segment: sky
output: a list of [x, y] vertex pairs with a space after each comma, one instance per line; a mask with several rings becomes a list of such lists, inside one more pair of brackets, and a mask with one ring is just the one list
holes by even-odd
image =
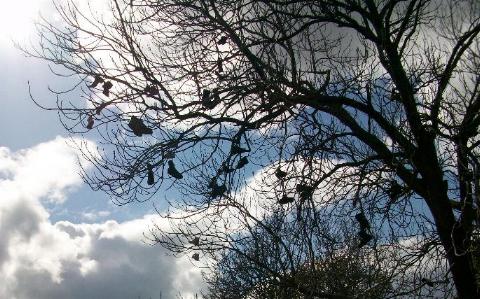
[[[45, 62], [26, 57], [14, 46], [14, 42], [26, 45], [35, 41], [33, 24], [39, 13], [48, 18], [56, 17], [50, 0], [0, 0], [2, 7], [0, 11], [0, 65], [2, 69], [0, 75], [0, 229], [0, 298], [24, 299], [35, 298], [116, 298], [120, 299], [155, 298], [169, 299], [180, 294], [189, 299], [202, 287], [200, 271], [188, 257], [171, 257], [165, 250], [146, 241], [143, 235], [153, 223], [159, 223], [152, 206], [153, 202], [135, 203], [120, 207], [114, 205], [104, 193], [92, 191], [80, 178], [76, 150], [68, 145], [69, 139], [55, 112], [42, 110], [33, 103], [29, 96], [29, 81], [32, 95], [41, 103], [54, 103], [54, 99], [47, 87], [58, 84]], [[94, 141], [88, 144], [94, 148]]]

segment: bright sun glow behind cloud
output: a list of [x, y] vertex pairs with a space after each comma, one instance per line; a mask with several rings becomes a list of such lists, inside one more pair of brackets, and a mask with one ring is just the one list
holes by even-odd
[[0, 46], [4, 47], [12, 45], [12, 42], [24, 43], [32, 39], [35, 34], [35, 22], [39, 20], [40, 13], [45, 13], [41, 10], [48, 4], [51, 3], [51, 0], [0, 0], [0, 25], [2, 29], [2, 34], [0, 34]]
[[45, 3], [45, 0], [0, 0], [1, 5], [0, 14], [0, 25], [3, 29], [2, 40], [14, 38], [18, 37], [23, 38], [29, 35], [34, 29], [34, 20], [38, 17], [40, 8], [43, 3]]

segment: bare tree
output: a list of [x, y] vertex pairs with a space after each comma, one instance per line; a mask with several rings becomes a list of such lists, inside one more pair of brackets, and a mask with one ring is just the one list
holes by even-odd
[[396, 292], [393, 288], [394, 281], [402, 285], [404, 293], [411, 295], [415, 293], [402, 277], [395, 277], [400, 274], [395, 269], [392, 256], [382, 256], [373, 251], [368, 251], [358, 248], [354, 235], [346, 226], [333, 225], [327, 221], [313, 218], [302, 226], [295, 222], [290, 222], [279, 213], [275, 213], [273, 217], [249, 231], [250, 235], [243, 238], [230, 249], [215, 255], [217, 259], [212, 274], [206, 278], [210, 289], [206, 298], [216, 299], [221, 298], [371, 298], [387, 298]]
[[[344, 1], [211, 1], [178, 0], [164, 1], [135, 0], [130, 1], [111, 0], [112, 16], [101, 16], [68, 0], [57, 8], [66, 24], [44, 22], [39, 25], [41, 47], [26, 52], [61, 66], [63, 76], [76, 75], [79, 83], [72, 88], [83, 91], [84, 99], [73, 101], [68, 98], [70, 90], [56, 91], [58, 110], [67, 129], [74, 134], [97, 130], [105, 143], [99, 156], [83, 151], [98, 171], [84, 177], [91, 186], [109, 193], [121, 204], [149, 198], [164, 186], [174, 185], [185, 196], [170, 202], [176, 213], [162, 213], [175, 224], [171, 231], [159, 233], [163, 245], [173, 250], [189, 248], [184, 242], [201, 233], [210, 241], [209, 251], [238, 236], [224, 229], [230, 225], [220, 216], [230, 209], [249, 214], [259, 205], [280, 205], [294, 215], [298, 224], [321, 206], [328, 216], [351, 218], [357, 214], [359, 244], [410, 244], [411, 268], [433, 254], [438, 263], [445, 261], [445, 281], [452, 280], [459, 298], [480, 298], [473, 257], [479, 252], [471, 243], [478, 233], [480, 195], [478, 150], [480, 115], [479, 2], [474, 0]], [[240, 196], [251, 171], [260, 169], [271, 178], [252, 188], [257, 196]], [[240, 220], [237, 232], [245, 228]]]
[[[372, 233], [372, 226], [362, 213], [350, 216], [338, 214], [334, 207], [306, 204], [299, 213], [300, 205], [287, 206], [279, 204], [285, 198], [263, 198], [254, 192], [251, 199], [241, 191], [236, 197], [230, 197], [222, 202], [222, 206], [217, 205], [196, 215], [177, 214], [165, 217], [170, 219], [172, 229], [167, 230], [161, 225], [151, 227], [150, 237], [174, 253], [191, 255], [194, 262], [204, 267], [205, 277], [210, 287], [207, 298], [413, 298], [435, 298], [452, 296], [452, 284], [448, 279], [448, 267], [433, 238], [415, 238], [386, 242], [388, 237], [384, 236], [382, 242], [374, 242], [370, 239], [365, 240], [363, 236]], [[366, 220], [370, 228], [362, 228], [360, 222]], [[375, 232], [376, 237], [381, 237], [382, 232]], [[262, 180], [262, 185], [269, 183]]]

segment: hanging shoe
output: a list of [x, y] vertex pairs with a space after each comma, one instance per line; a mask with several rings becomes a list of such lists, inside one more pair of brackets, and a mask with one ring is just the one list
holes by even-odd
[[113, 86], [112, 82], [108, 81], [107, 81], [103, 83], [103, 93], [105, 96], [109, 96], [110, 94], [110, 90]]
[[213, 198], [215, 198], [223, 195], [227, 190], [225, 184], [221, 185], [218, 185], [216, 178], [213, 178], [209, 185], [209, 186], [212, 190], [211, 189], [210, 196]]
[[227, 174], [234, 172], [234, 169], [230, 167], [229, 166], [225, 161], [223, 164], [222, 162], [222, 169], [221, 167], [220, 171]]
[[302, 202], [308, 200], [312, 199], [314, 191], [314, 187], [303, 184], [299, 184], [296, 186], [296, 190], [299, 194], [300, 199]]
[[360, 243], [359, 243], [358, 247], [361, 248], [370, 242], [373, 238], [373, 236], [365, 231], [364, 230], [360, 230], [358, 235], [360, 239]]
[[87, 120], [87, 124], [86, 128], [89, 130], [91, 130], [93, 128], [94, 124], [94, 120], [92, 115], [89, 115], [88, 119]]
[[189, 243], [195, 246], [199, 246], [200, 237], [199, 239], [199, 237], [195, 237], [193, 240], [189, 241]]
[[358, 213], [360, 214], [355, 215], [355, 218], [359, 224], [361, 230], [366, 230], [370, 229], [370, 224], [365, 215], [363, 212]]
[[176, 179], [182, 179], [183, 177], [183, 175], [177, 170], [173, 161], [171, 160], [169, 160], [168, 163], [168, 168], [167, 172], [168, 174]]
[[282, 179], [286, 177], [287, 176], [287, 172], [283, 171], [279, 168], [275, 171], [275, 177], [276, 175], [277, 179]]
[[97, 86], [99, 86], [97, 85], [104, 82], [104, 81], [100, 76], [96, 75], [95, 74], [94, 80], [91, 84], [91, 85], [88, 86], [91, 88], [95, 88]]
[[159, 91], [157, 86], [153, 85], [148, 85], [145, 89], [144, 91], [148, 97], [153, 97], [159, 94]]
[[236, 167], [237, 169], [241, 169], [242, 168], [249, 163], [248, 158], [246, 157], [242, 157], [238, 162], [237, 166]]
[[395, 181], [392, 181], [388, 190], [387, 191], [388, 196], [389, 196], [391, 201], [393, 202], [399, 199], [403, 192], [403, 187]]
[[249, 152], [251, 151], [248, 149], [243, 148], [236, 144], [233, 144], [231, 148], [231, 155], [236, 155]]
[[211, 110], [211, 109], [215, 108], [216, 104], [216, 102], [211, 100], [211, 91], [207, 89], [204, 89], [203, 92], [201, 100], [203, 106], [206, 108]]
[[222, 36], [217, 42], [218, 45], [222, 45], [226, 44], [228, 40], [227, 36]]
[[217, 61], [217, 68], [219, 73], [222, 73], [224, 71], [223, 68], [223, 63], [222, 59], [219, 58]]
[[132, 116], [128, 125], [129, 127], [136, 136], [140, 137], [144, 134], [152, 134], [153, 132], [153, 130], [152, 129], [147, 127], [143, 122], [143, 121], [135, 116]]
[[154, 174], [152, 165], [149, 163], [147, 163], [147, 184], [149, 185], [153, 185], [154, 183]]
[[284, 195], [283, 197], [278, 200], [278, 203], [283, 205], [286, 204], [294, 202], [295, 198], [293, 197], [289, 197], [291, 196]]
[[434, 284], [432, 280], [426, 278], [422, 278], [421, 281], [424, 284], [430, 287], [434, 287]]

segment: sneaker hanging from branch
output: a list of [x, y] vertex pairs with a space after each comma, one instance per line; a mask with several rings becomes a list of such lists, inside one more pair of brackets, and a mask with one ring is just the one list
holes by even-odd
[[359, 224], [361, 230], [366, 230], [370, 229], [370, 224], [365, 215], [363, 212], [361, 212], [356, 215], [355, 214], [355, 218]]
[[183, 175], [177, 170], [173, 161], [174, 160], [169, 160], [168, 163], [168, 167], [167, 172], [168, 174], [176, 179], [182, 179], [183, 177]]
[[217, 42], [218, 45], [223, 45], [227, 43], [228, 39], [228, 37], [226, 36], [222, 36]]
[[103, 83], [104, 81], [99, 75], [95, 75], [94, 80], [91, 84], [92, 85], [89, 85], [90, 88], [94, 88], [98, 86], [98, 84]]
[[388, 197], [389, 195], [391, 201], [393, 202], [399, 199], [402, 194], [404, 190], [404, 188], [399, 184], [395, 181], [392, 181], [388, 190], [387, 189]]
[[175, 158], [175, 152], [173, 151], [165, 151], [163, 155], [163, 159], [171, 159]]
[[421, 282], [424, 284], [430, 287], [434, 287], [434, 282], [431, 280], [427, 278], [423, 278], [422, 277]]
[[358, 235], [360, 239], [360, 243], [358, 245], [359, 248], [361, 248], [370, 242], [373, 238], [373, 236], [367, 232], [363, 230], [360, 230]]
[[210, 195], [212, 198], [217, 198], [215, 197], [222, 196], [227, 190], [225, 184], [221, 185], [218, 185], [216, 177], [213, 177], [208, 186], [211, 190]]
[[223, 62], [221, 58], [218, 58], [217, 63], [217, 68], [219, 73], [222, 73], [224, 71], [223, 68]]
[[145, 125], [142, 120], [136, 117], [137, 116], [132, 116], [128, 125], [129, 127], [136, 136], [140, 137], [144, 134], [152, 134], [153, 132], [153, 130]]
[[153, 97], [157, 95], [159, 95], [159, 91], [157, 86], [153, 85], [148, 85], [145, 89], [144, 91], [148, 97]]
[[91, 130], [93, 128], [94, 124], [94, 120], [92, 115], [89, 115], [88, 119], [87, 120], [87, 124], [86, 128], [89, 130]]
[[275, 171], [275, 175], [277, 179], [283, 179], [287, 176], [287, 172], [283, 171], [279, 168]]
[[354, 216], [360, 226], [360, 229], [358, 234], [360, 241], [359, 245], [357, 246], [360, 248], [364, 246], [373, 239], [373, 236], [369, 233], [370, 229], [370, 224], [367, 219], [364, 213], [362, 212], [361, 212]]
[[285, 195], [283, 196], [278, 201], [278, 203], [282, 205], [294, 202], [295, 198], [290, 196]]
[[210, 109], [210, 110], [215, 108], [217, 104], [216, 101], [214, 101], [212, 100], [211, 91], [207, 89], [204, 89], [203, 91], [201, 100], [202, 104], [205, 108]]
[[314, 190], [314, 187], [303, 184], [299, 184], [296, 186], [296, 190], [299, 194], [300, 199], [302, 202], [312, 199]]
[[153, 166], [149, 163], [147, 163], [147, 184], [149, 185], [153, 185], [154, 183], [154, 177]]
[[242, 157], [238, 162], [237, 166], [235, 167], [238, 169], [240, 169], [247, 165], [249, 162], [247, 157]]
[[220, 170], [223, 174], [224, 173], [228, 174], [234, 172], [234, 169], [229, 166], [227, 162], [223, 162], [225, 163], [222, 163], [222, 166]]
[[237, 144], [233, 144], [231, 148], [231, 155], [236, 155], [249, 152], [251, 151], [248, 149], [246, 149], [241, 147]]
[[199, 237], [195, 237], [195, 238], [189, 241], [189, 243], [195, 246], [199, 246], [200, 239]]
[[110, 94], [110, 90], [113, 86], [112, 82], [108, 81], [106, 81], [105, 83], [104, 81], [103, 88], [103, 94], [108, 97]]

